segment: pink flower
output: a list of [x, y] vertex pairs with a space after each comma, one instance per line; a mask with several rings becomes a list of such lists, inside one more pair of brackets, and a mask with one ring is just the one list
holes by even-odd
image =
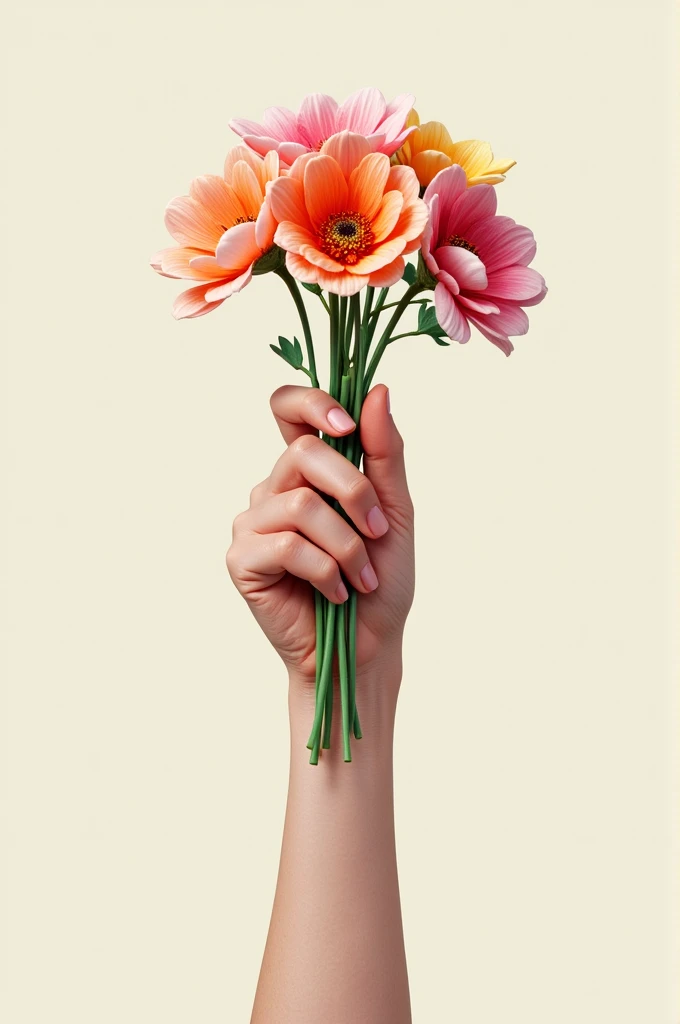
[[265, 112], [262, 124], [243, 119], [233, 119], [229, 125], [253, 150], [263, 156], [270, 150], [277, 150], [283, 167], [290, 167], [297, 157], [306, 152], [320, 150], [323, 143], [335, 134], [347, 130], [366, 137], [371, 145], [371, 150], [391, 156], [403, 143], [416, 126], [405, 128], [405, 123], [415, 98], [408, 94], [398, 95], [388, 106], [382, 93], [377, 88], [366, 88], [354, 93], [341, 106], [330, 96], [317, 93], [305, 97], [297, 114], [284, 107], [270, 107]]
[[544, 298], [547, 290], [543, 277], [528, 266], [537, 251], [533, 233], [508, 217], [496, 215], [497, 193], [492, 185], [481, 184], [468, 187], [465, 171], [457, 164], [438, 172], [426, 190], [423, 198], [430, 209], [430, 217], [422, 239], [421, 251], [425, 266], [433, 279], [435, 307], [438, 321], [450, 339], [465, 343], [470, 339], [470, 323], [508, 356], [514, 350], [508, 335], [523, 335], [528, 331], [529, 321], [523, 307], [537, 304]]
[[273, 152], [263, 160], [244, 146], [237, 146], [229, 152], [225, 162], [223, 177], [207, 174], [191, 181], [188, 195], [172, 199], [165, 210], [165, 227], [180, 245], [161, 250], [152, 257], [151, 267], [165, 277], [193, 280], [200, 283], [180, 294], [173, 305], [173, 316], [177, 319], [197, 317], [213, 310], [232, 294], [241, 290], [251, 279], [253, 273], [263, 273], [268, 269], [266, 256], [273, 250], [276, 224], [265, 196], [266, 185], [279, 176], [279, 157]]

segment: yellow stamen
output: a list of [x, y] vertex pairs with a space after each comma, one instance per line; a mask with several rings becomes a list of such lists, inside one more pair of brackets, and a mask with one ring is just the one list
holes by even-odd
[[354, 265], [366, 254], [373, 244], [374, 236], [369, 219], [363, 214], [345, 211], [329, 216], [319, 230], [320, 247], [328, 256], [345, 265]]

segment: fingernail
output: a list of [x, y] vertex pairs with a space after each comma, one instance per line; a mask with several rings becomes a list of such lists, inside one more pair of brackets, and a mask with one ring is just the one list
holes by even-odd
[[354, 421], [343, 408], [333, 408], [328, 412], [327, 417], [328, 421], [336, 431], [344, 432], [353, 429], [355, 425]]
[[386, 406], [388, 414], [391, 415], [391, 404], [389, 388], [386, 392]]
[[348, 598], [348, 591], [346, 587], [342, 581], [336, 591], [336, 596], [339, 602], [341, 603], [345, 602]]
[[389, 524], [381, 509], [376, 505], [367, 513], [367, 523], [374, 536], [379, 537], [385, 534], [389, 528]]
[[368, 562], [360, 572], [360, 578], [365, 588], [370, 591], [375, 590], [378, 586], [378, 580], [375, 572], [370, 562]]

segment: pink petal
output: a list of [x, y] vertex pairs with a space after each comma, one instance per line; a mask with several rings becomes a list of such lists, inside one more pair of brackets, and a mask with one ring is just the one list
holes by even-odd
[[365, 137], [348, 131], [344, 131], [331, 136], [322, 146], [321, 152], [333, 158], [340, 166], [345, 177], [349, 178], [352, 172], [361, 162], [363, 158], [372, 152], [370, 144]]
[[439, 266], [454, 277], [461, 289], [476, 291], [484, 290], [487, 285], [487, 276], [485, 267], [478, 256], [462, 247], [449, 245], [440, 247], [435, 251], [434, 256]]
[[308, 152], [308, 148], [304, 145], [299, 143], [287, 142], [279, 145], [278, 152], [282, 163], [291, 167], [298, 157]]
[[368, 283], [372, 287], [390, 287], [396, 284], [401, 280], [404, 270], [405, 262], [402, 256], [398, 256], [395, 260], [384, 267], [370, 274]]
[[260, 256], [260, 250], [255, 237], [256, 231], [254, 222], [247, 222], [236, 225], [223, 234], [217, 246], [215, 255], [218, 263], [228, 271], [240, 272]]
[[304, 188], [302, 182], [290, 176], [278, 178], [270, 185], [267, 193], [274, 217], [278, 222], [287, 221], [292, 221], [310, 230], [311, 225], [304, 200]]
[[272, 149], [277, 149], [278, 144], [276, 140], [266, 135], [243, 135], [243, 142], [254, 151], [263, 157]]
[[545, 297], [548, 291], [548, 287], [544, 285], [540, 292], [534, 297], [530, 299], [526, 300], [522, 300], [522, 306], [531, 306], [539, 304]]
[[474, 298], [461, 294], [457, 298], [459, 304], [475, 312], [482, 314], [495, 314], [500, 312], [499, 307], [492, 302], [481, 299], [478, 294]]
[[491, 185], [482, 184], [468, 187], [448, 209], [448, 217], [442, 217], [441, 234], [448, 237], [455, 232], [468, 239], [475, 222], [495, 216], [497, 205], [497, 192]]
[[239, 276], [214, 287], [208, 288], [205, 293], [206, 301], [212, 302], [217, 301], [221, 301], [235, 293], [240, 291], [252, 279], [252, 264]]
[[535, 297], [541, 293], [545, 287], [545, 281], [539, 273], [531, 268], [519, 265], [499, 269], [488, 275], [487, 295], [522, 303]]
[[263, 117], [265, 130], [261, 134], [267, 134], [280, 142], [300, 141], [297, 126], [297, 117], [294, 112], [284, 107], [273, 106], [266, 109]]
[[438, 269], [436, 262], [432, 259], [431, 253], [432, 249], [437, 247], [437, 231], [439, 220], [439, 197], [435, 194], [428, 203], [429, 214], [428, 219], [423, 232], [421, 247], [426, 264], [432, 273], [437, 273], [432, 268], [432, 263]]
[[365, 88], [354, 93], [343, 103], [338, 112], [337, 130], [341, 130], [346, 128], [363, 135], [370, 135], [378, 126], [385, 116], [387, 110], [384, 96], [377, 88]]
[[536, 244], [532, 232], [527, 228], [517, 224], [510, 217], [496, 216], [476, 222], [469, 238], [482, 253], [488, 274], [502, 268], [517, 264], [528, 265], [536, 253]]
[[415, 96], [408, 94], [400, 94], [387, 106], [384, 118], [379, 126], [380, 130], [385, 134], [387, 143], [392, 142], [404, 130], [404, 126], [409, 113], [412, 108], [415, 101]]
[[467, 179], [463, 168], [455, 164], [449, 166], [438, 172], [427, 187], [423, 197], [425, 202], [429, 202], [434, 195], [439, 195], [442, 208], [448, 210], [459, 197], [467, 188]]
[[171, 200], [165, 211], [165, 225], [172, 236], [181, 245], [213, 251], [223, 231], [222, 227], [212, 218], [204, 207], [194, 199], [188, 196], [182, 196]]
[[246, 119], [236, 118], [229, 121], [229, 127], [238, 135], [242, 137], [249, 135], [261, 137], [267, 135], [267, 131], [262, 124]]
[[319, 149], [321, 144], [337, 131], [336, 122], [338, 106], [336, 101], [332, 97], [318, 93], [306, 96], [303, 100], [297, 120], [301, 141], [305, 140], [312, 149]]
[[450, 339], [466, 344], [470, 337], [470, 328], [467, 320], [458, 307], [453, 297], [449, 292], [444, 284], [438, 284], [434, 290], [435, 307], [438, 321]]
[[221, 304], [221, 300], [213, 302], [206, 302], [205, 297], [206, 285], [203, 284], [189, 289], [183, 292], [175, 299], [172, 309], [172, 314], [176, 319], [191, 318], [197, 317], [209, 312]]
[[445, 270], [439, 269], [436, 276], [438, 281], [442, 282], [447, 288], [450, 293], [455, 296], [458, 296], [460, 292], [460, 288], [458, 283], [454, 277]]

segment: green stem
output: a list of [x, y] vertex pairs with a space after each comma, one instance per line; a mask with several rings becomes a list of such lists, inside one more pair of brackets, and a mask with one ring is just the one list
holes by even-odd
[[357, 620], [357, 602], [358, 596], [356, 590], [350, 590], [349, 605], [348, 653], [349, 663], [349, 695], [350, 715], [352, 720], [355, 739], [361, 739], [362, 735], [356, 703], [356, 642]]
[[309, 374], [313, 387], [319, 388], [312, 334], [306, 309], [298, 284], [285, 267], [276, 272], [286, 285], [296, 305], [300, 318], [305, 340], [309, 365]]
[[377, 345], [365, 376], [363, 387], [363, 397], [367, 394], [381, 358], [391, 338], [392, 332], [411, 301], [418, 293], [424, 290], [424, 286], [416, 282], [409, 287], [397, 304], [393, 314]]
[[375, 308], [372, 315], [373, 318], [369, 330], [369, 340], [372, 340], [374, 334], [378, 323], [378, 316], [385, 304], [389, 289], [390, 288], [381, 288]]
[[352, 759], [350, 741], [350, 713], [348, 683], [347, 649], [346, 644], [346, 617], [345, 604], [337, 606], [336, 626], [341, 706], [344, 761], [349, 763]]
[[[385, 304], [379, 309], [374, 310], [370, 317], [375, 317], [379, 315], [379, 313], [387, 309], [395, 307], [399, 304], [398, 299], [397, 301]], [[430, 300], [426, 298], [427, 299], [412, 300], [411, 304], [416, 305], [426, 303]]]
[[310, 764], [318, 764], [322, 723], [329, 685], [332, 686], [332, 675], [335, 632], [335, 623], [337, 606], [331, 602], [327, 602], [325, 629], [323, 660], [319, 688], [317, 696], [314, 720], [307, 746], [311, 751]]

